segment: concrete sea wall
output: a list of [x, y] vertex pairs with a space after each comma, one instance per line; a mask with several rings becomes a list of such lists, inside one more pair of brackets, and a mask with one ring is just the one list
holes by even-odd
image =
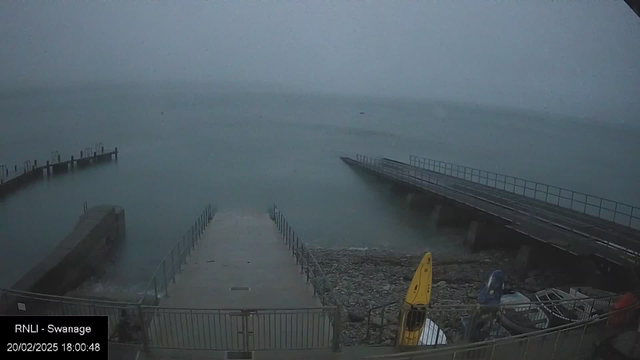
[[74, 228], [49, 254], [12, 286], [11, 290], [57, 295], [63, 295], [77, 287], [95, 272], [113, 247], [125, 238], [125, 215], [123, 207], [108, 205], [102, 205], [90, 208], [81, 216]]

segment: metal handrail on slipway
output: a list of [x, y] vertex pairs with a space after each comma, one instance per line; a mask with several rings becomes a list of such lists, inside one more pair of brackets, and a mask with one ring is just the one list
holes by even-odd
[[193, 250], [210, 222], [212, 221], [215, 211], [209, 203], [194, 223], [182, 236], [174, 245], [160, 263], [156, 269], [147, 285], [139, 303], [143, 304], [147, 301], [150, 295], [153, 295], [153, 305], [158, 305], [159, 301], [162, 296], [170, 297], [168, 287], [169, 283], [175, 283], [176, 279], [176, 273], [182, 273], [182, 264], [186, 264], [186, 260]]
[[333, 350], [338, 351], [340, 346], [342, 315], [342, 306], [337, 302], [332, 287], [328, 284], [326, 274], [321, 267], [312, 253], [308, 245], [301, 241], [287, 220], [277, 206], [274, 204], [271, 210], [271, 216], [277, 227], [285, 243], [295, 258], [296, 264], [300, 264], [300, 274], [305, 274], [307, 283], [311, 282], [313, 289], [313, 297], [319, 296], [321, 303], [325, 306], [332, 306], [336, 308], [335, 313], [330, 316], [330, 321], [334, 329], [334, 340]]
[[301, 274], [306, 274], [306, 281], [311, 282], [314, 290], [313, 296], [319, 296], [322, 304], [326, 306], [330, 306], [337, 305], [333, 291], [327, 282], [327, 276], [317, 261], [308, 245], [301, 241], [287, 220], [277, 206], [274, 203], [271, 213], [272, 218], [281, 234], [283, 239], [296, 260], [296, 264], [300, 264]]
[[635, 206], [596, 196], [579, 192], [548, 184], [507, 175], [422, 157], [411, 155], [409, 159], [409, 164], [427, 170], [458, 178], [541, 201], [592, 216], [634, 229], [640, 229], [640, 208]]

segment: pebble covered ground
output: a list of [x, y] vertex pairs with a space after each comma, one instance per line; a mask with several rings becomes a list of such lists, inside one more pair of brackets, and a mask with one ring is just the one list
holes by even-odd
[[[404, 299], [415, 270], [424, 253], [405, 253], [383, 250], [319, 249], [311, 250], [328, 278], [327, 291], [332, 291], [336, 302], [343, 305], [343, 344], [347, 346], [361, 344], [393, 344], [398, 306]], [[433, 254], [432, 294], [431, 305], [441, 305], [472, 304], [476, 302], [478, 292], [486, 283], [493, 270], [500, 269], [505, 272], [506, 280], [505, 286], [527, 293], [554, 286], [563, 286], [580, 280], [580, 273], [557, 269], [531, 270], [525, 280], [521, 281], [515, 277], [514, 261], [516, 253], [504, 250], [489, 250], [476, 253], [462, 251], [456, 254], [443, 255]], [[438, 319], [439, 325], [450, 335], [459, 336], [461, 331], [460, 313], [452, 313]], [[378, 309], [372, 312], [369, 337], [367, 339], [367, 328], [369, 309], [380, 305], [393, 303], [384, 314]], [[381, 322], [388, 325], [380, 327]]]

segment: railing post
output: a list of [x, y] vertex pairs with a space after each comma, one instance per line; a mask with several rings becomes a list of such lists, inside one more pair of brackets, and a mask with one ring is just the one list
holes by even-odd
[[308, 248], [307, 251], [307, 257], [306, 262], [307, 260], [306, 275], [306, 279], [307, 283], [309, 282], [310, 274], [310, 253]]
[[470, 342], [471, 339], [473, 335], [473, 331], [474, 331], [476, 327], [476, 323], [479, 311], [479, 305], [478, 305], [473, 308], [472, 313], [470, 317], [469, 326], [465, 334], [464, 339], [465, 341]]
[[554, 360], [555, 358], [555, 354], [559, 338], [562, 331], [558, 331], [557, 334], [554, 344], [554, 345], [550, 358], [550, 360]]
[[288, 246], [291, 246], [293, 237], [292, 238], [293, 232], [293, 231], [291, 227], [289, 229], [288, 235], [289, 234]]
[[178, 265], [179, 273], [181, 273], [181, 267], [182, 263], [181, 256], [180, 246], [180, 242], [179, 241], [177, 245], [178, 253]]
[[175, 270], [174, 253], [173, 248], [172, 248], [170, 253], [171, 255], [171, 266], [172, 278], [172, 282], [175, 283]]
[[384, 323], [386, 310], [386, 306], [381, 307], [380, 326], [378, 338], [378, 343], [381, 343], [382, 341], [382, 336], [384, 328]]
[[195, 245], [196, 233], [196, 227], [194, 224], [191, 228], [191, 245], [189, 248], [189, 254], [188, 252], [189, 256], [191, 252], [191, 249], [193, 249]]
[[[322, 279], [322, 286], [320, 294], [322, 300], [323, 298], [324, 300], [324, 296], [326, 292], [327, 288], [326, 279], [326, 274]], [[324, 301], [322, 301], [322, 302], [324, 306]]]
[[166, 262], [164, 259], [162, 263], [163, 269], [163, 278], [165, 289], [165, 294], [168, 298], [169, 296], [167, 280], [166, 266]]
[[300, 274], [304, 274], [304, 250], [305, 248], [304, 243], [301, 248], [300, 262], [301, 270]]
[[576, 351], [574, 355], [575, 358], [579, 358], [581, 346], [587, 329], [588, 323], [585, 323], [583, 326], [583, 330], [581, 334], [581, 335]]
[[159, 300], [157, 288], [157, 276], [154, 276], [154, 286], [155, 300], [155, 304], [158, 304]]
[[341, 351], [340, 347], [341, 327], [341, 305], [336, 305], [334, 317], [333, 322], [333, 328], [332, 351], [334, 352], [339, 352]]
[[285, 241], [288, 245], [289, 241], [289, 236], [290, 228], [287, 220], [286, 222], [285, 237]]
[[147, 336], [147, 329], [141, 304], [137, 304], [137, 306], [136, 310], [138, 314], [138, 320], [140, 324], [140, 332], [141, 338], [143, 345], [143, 349], [146, 351], [150, 350], [149, 349], [149, 342]]

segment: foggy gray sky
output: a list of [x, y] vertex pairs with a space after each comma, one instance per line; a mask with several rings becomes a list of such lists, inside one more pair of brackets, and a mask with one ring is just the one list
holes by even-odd
[[263, 1], [259, 2], [187, 1], [146, 2], [0, 1], [0, 87], [7, 88], [46, 85], [64, 85], [98, 81], [211, 80], [276, 83], [296, 87], [302, 90], [401, 97], [434, 98], [563, 112], [621, 122], [638, 118], [640, 104], [637, 100], [640, 81], [640, 20], [622, 0], [538, 1], [444, 1]]

